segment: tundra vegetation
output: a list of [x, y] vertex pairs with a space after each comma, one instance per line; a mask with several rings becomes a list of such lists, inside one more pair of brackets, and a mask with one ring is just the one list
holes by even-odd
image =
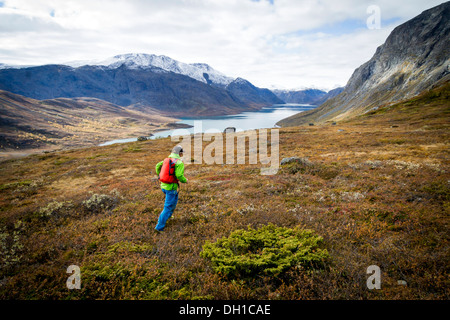
[[[275, 175], [260, 175], [261, 164], [185, 164], [189, 184], [182, 185], [177, 209], [162, 233], [153, 232], [165, 198], [154, 175], [154, 165], [167, 156], [175, 143], [169, 138], [45, 153], [0, 162], [0, 299], [449, 299], [449, 234], [450, 185], [449, 164], [449, 85], [413, 99], [377, 109], [355, 119], [334, 124], [280, 128], [280, 158], [297, 157], [307, 160], [285, 163]], [[81, 289], [68, 290], [66, 269], [71, 265], [79, 265], [81, 272]], [[370, 265], [379, 266], [381, 271], [381, 289], [369, 290], [366, 285]]]

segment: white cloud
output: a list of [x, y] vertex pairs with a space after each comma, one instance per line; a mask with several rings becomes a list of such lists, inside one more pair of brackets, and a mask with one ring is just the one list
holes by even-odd
[[[118, 54], [133, 52], [163, 54], [184, 62], [204, 62], [229, 76], [242, 77], [261, 87], [308, 87], [331, 88], [337, 85], [345, 85], [353, 70], [371, 57], [378, 46], [382, 44], [393, 27], [440, 3], [436, 1], [411, 0], [407, 1], [379, 0], [375, 2], [380, 8], [383, 22], [397, 17], [395, 24], [383, 25], [381, 30], [357, 29], [356, 21], [363, 25], [368, 16], [366, 10], [373, 1], [349, 0], [336, 1], [328, 0], [275, 0], [272, 5], [270, 1], [230, 0], [74, 0], [70, 1], [50, 0], [5, 0], [0, 8], [0, 62], [12, 64], [32, 64], [59, 63], [75, 60], [103, 59]], [[343, 30], [333, 31], [338, 25], [349, 23]]]

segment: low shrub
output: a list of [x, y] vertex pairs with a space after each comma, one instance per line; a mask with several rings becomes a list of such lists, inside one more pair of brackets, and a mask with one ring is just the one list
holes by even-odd
[[39, 210], [39, 215], [42, 217], [49, 217], [61, 214], [62, 212], [63, 211], [68, 209], [72, 207], [72, 201], [65, 201], [61, 202], [57, 201], [53, 201], [49, 203], [45, 207], [41, 207]]
[[8, 230], [5, 226], [0, 226], [0, 277], [5, 275], [4, 272], [21, 261], [22, 257], [21, 253], [23, 248], [22, 236], [23, 228], [23, 223], [19, 220], [14, 224], [14, 228], [12, 230]]
[[15, 182], [3, 184], [0, 185], [0, 190], [2, 191], [4, 190], [16, 188], [22, 186], [28, 186], [32, 184], [32, 181], [30, 180], [25, 180], [21, 181]]
[[282, 172], [286, 172], [290, 174], [296, 174], [297, 172], [304, 173], [308, 170], [312, 169], [314, 166], [314, 164], [306, 158], [292, 157], [288, 157], [290, 158], [285, 158], [281, 160], [280, 164], [282, 167]]
[[106, 210], [111, 209], [117, 204], [118, 200], [116, 197], [110, 195], [102, 194], [93, 194], [90, 198], [84, 201], [83, 202], [83, 206], [84, 204], [85, 208], [92, 212], [98, 212], [102, 210]]
[[275, 276], [280, 274], [295, 266], [301, 266], [306, 269], [315, 268], [319, 268], [328, 256], [327, 250], [319, 248], [323, 238], [316, 235], [310, 230], [303, 230], [296, 228], [277, 227], [270, 223], [269, 225], [256, 229], [249, 228], [246, 230], [239, 229], [232, 232], [228, 238], [224, 237], [215, 242], [207, 241], [203, 246], [203, 250], [200, 256], [210, 259], [216, 272], [231, 277], [249, 277], [261, 275]]
[[122, 149], [123, 152], [128, 153], [133, 153], [140, 152], [142, 151], [142, 147], [136, 144], [132, 144], [128, 146], [127, 147]]

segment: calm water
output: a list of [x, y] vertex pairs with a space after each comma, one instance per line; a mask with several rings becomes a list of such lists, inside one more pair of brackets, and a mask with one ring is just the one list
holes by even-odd
[[[246, 112], [235, 115], [231, 115], [206, 118], [183, 118], [178, 122], [191, 125], [196, 127], [184, 129], [189, 131], [189, 133], [197, 133], [214, 130], [217, 130], [221, 132], [228, 127], [235, 127], [237, 131], [241, 131], [264, 128], [273, 128], [277, 122], [285, 118], [300, 112], [312, 109], [316, 107], [311, 105], [289, 104], [284, 104], [280, 105], [275, 105], [271, 107], [264, 108], [259, 111], [253, 112]], [[120, 143], [136, 141], [138, 137], [134, 138], [113, 140], [100, 144], [100, 146], [108, 145], [116, 143]], [[167, 137], [172, 134], [175, 130], [168, 130], [157, 132], [149, 139], [154, 139], [160, 137]]]

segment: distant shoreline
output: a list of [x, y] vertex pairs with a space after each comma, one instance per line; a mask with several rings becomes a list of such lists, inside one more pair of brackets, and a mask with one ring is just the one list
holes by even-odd
[[[41, 147], [22, 149], [8, 149], [0, 151], [0, 161], [25, 157], [34, 154], [48, 153], [57, 151], [61, 151], [77, 149], [88, 147], [100, 147], [117, 143], [135, 142], [141, 136], [148, 138], [158, 136], [159, 132], [181, 129], [193, 128], [195, 126], [184, 122], [199, 118], [191, 118], [175, 117], [170, 119], [171, 122], [160, 123], [160, 124], [147, 131], [146, 126], [130, 126], [128, 131], [114, 132], [101, 132], [96, 138], [90, 139], [84, 139], [80, 135], [77, 140], [68, 141], [58, 140], [53, 141], [53, 144], [48, 144]], [[271, 106], [273, 109], [280, 110], [284, 107], [295, 107], [299, 106], [314, 107], [313, 105], [303, 104], [279, 104]], [[239, 115], [246, 114], [246, 112], [233, 115], [210, 117], [205, 117], [205, 120], [227, 118]], [[266, 110], [272, 109], [269, 107], [266, 107], [254, 112], [265, 115]], [[232, 126], [239, 127], [239, 124], [233, 122]], [[256, 122], [262, 119], [255, 119]]]
[[[8, 160], [21, 158], [36, 154], [49, 153], [58, 151], [62, 151], [80, 149], [84, 148], [95, 147], [100, 144], [96, 142], [78, 142], [71, 145], [61, 145], [63, 144], [50, 145], [42, 147], [22, 149], [8, 149], [0, 151], [0, 162], [6, 161]], [[149, 134], [152, 136], [158, 132], [175, 129], [188, 128], [193, 127], [187, 124], [176, 122], [166, 123], [163, 127], [149, 131]], [[113, 139], [105, 139], [105, 141], [115, 140]], [[80, 146], [79, 143], [84, 143], [84, 145]], [[122, 138], [120, 137], [116, 137], [117, 140]], [[127, 139], [124, 136], [123, 139]]]

